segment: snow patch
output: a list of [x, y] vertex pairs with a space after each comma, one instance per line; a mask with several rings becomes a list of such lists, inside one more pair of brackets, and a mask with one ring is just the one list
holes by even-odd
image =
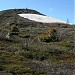
[[65, 21], [61, 20], [51, 17], [41, 15], [35, 14], [17, 14], [20, 16], [28, 19], [31, 20], [38, 22], [47, 23], [67, 23]]

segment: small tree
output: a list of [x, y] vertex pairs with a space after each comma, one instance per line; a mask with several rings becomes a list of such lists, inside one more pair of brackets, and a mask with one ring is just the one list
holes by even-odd
[[16, 25], [13, 25], [11, 28], [10, 32], [12, 33], [10, 34], [17, 35], [18, 35], [19, 31], [19, 30]]
[[55, 29], [51, 29], [48, 33], [49, 34], [45, 34], [40, 37], [41, 41], [49, 43], [47, 42], [54, 42], [58, 40], [58, 38], [56, 36], [56, 30]]

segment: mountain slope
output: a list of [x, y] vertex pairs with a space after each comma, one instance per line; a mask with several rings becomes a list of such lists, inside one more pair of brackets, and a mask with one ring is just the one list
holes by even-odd
[[[46, 15], [41, 14], [38, 12], [34, 10], [30, 9], [12, 9], [10, 10], [5, 10], [0, 12], [0, 75], [74, 75], [75, 69], [75, 41], [74, 37], [75, 31], [75, 26], [73, 25], [62, 23], [62, 21], [52, 18], [51, 19], [45, 16]], [[18, 15], [19, 14], [24, 14], [25, 16], [25, 18]], [[41, 20], [42, 22], [38, 22], [40, 17]], [[56, 21], [58, 21], [61, 23], [56, 23]], [[55, 21], [53, 22], [55, 23], [51, 23], [51, 22]], [[33, 18], [32, 20], [31, 18], [31, 17]], [[34, 20], [33, 20], [34, 18], [36, 19]], [[46, 23], [44, 23], [45, 20]], [[39, 18], [38, 17], [39, 14]], [[48, 23], [49, 21], [50, 23]]]

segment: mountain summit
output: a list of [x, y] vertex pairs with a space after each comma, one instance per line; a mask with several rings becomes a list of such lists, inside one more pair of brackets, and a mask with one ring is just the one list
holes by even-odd
[[35, 10], [29, 9], [25, 8], [27, 9], [14, 9], [4, 10], [0, 12], [0, 25], [3, 25], [1, 26], [8, 24], [6, 23], [11, 23], [15, 22], [17, 24], [21, 24], [21, 25], [33, 23], [33, 24], [36, 23], [48, 24], [51, 25], [49, 24], [53, 25], [57, 25], [55, 24], [59, 25], [68, 24], [66, 22], [55, 18], [46, 16], [47, 15], [42, 14], [39, 12]]
[[45, 14], [41, 14], [41, 13], [37, 11], [32, 9], [26, 9], [28, 8], [24, 9], [10, 9], [1, 11], [0, 14], [9, 13], [22, 14], [27, 13], [36, 14], [43, 15]]

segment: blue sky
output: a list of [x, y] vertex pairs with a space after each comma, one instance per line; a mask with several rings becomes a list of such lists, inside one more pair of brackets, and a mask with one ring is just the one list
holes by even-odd
[[74, 17], [75, 17], [74, 12], [75, 12], [74, 8], [75, 10], [74, 5], [75, 0], [0, 0], [0, 11], [3, 10], [15, 8], [26, 8], [27, 6], [27, 8], [36, 10], [48, 16], [50, 16], [66, 21], [68, 17], [69, 21], [70, 22], [72, 23], [75, 24]]

